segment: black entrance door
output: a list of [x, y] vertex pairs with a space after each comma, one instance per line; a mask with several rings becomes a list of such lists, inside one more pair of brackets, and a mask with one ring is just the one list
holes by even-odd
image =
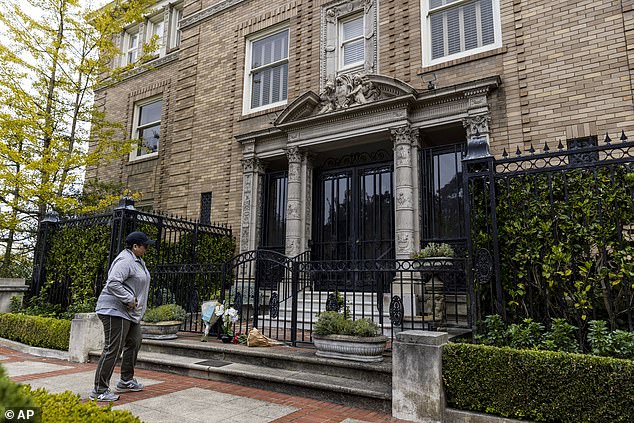
[[372, 260], [393, 258], [394, 229], [393, 178], [392, 162], [329, 170], [324, 170], [316, 174], [315, 197], [315, 220], [312, 249], [314, 260]]

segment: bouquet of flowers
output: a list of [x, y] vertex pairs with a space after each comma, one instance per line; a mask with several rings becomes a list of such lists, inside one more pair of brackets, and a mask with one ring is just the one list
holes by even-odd
[[223, 323], [222, 328], [223, 333], [230, 336], [234, 336], [233, 335], [232, 325], [239, 320], [239, 316], [238, 311], [232, 307], [225, 307], [224, 304], [217, 304], [215, 310], [215, 315], [222, 319]]

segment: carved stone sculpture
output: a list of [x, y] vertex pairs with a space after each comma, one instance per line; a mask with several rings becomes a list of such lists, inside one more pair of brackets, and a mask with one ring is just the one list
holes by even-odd
[[352, 75], [341, 75], [337, 77], [334, 83], [330, 80], [326, 82], [324, 89], [320, 94], [320, 108], [318, 114], [326, 113], [332, 111], [357, 105], [365, 104], [369, 102], [378, 100], [380, 95], [380, 91], [369, 79], [366, 75], [358, 74]]

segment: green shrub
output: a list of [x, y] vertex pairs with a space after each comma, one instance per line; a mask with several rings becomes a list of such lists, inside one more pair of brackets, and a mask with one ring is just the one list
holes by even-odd
[[149, 323], [153, 323], [165, 321], [182, 321], [186, 318], [186, 313], [184, 309], [180, 306], [176, 304], [166, 304], [153, 308], [149, 308], [144, 315], [142, 320]]
[[608, 332], [606, 321], [589, 321], [588, 341], [593, 354], [604, 356], [610, 356], [618, 358], [634, 359], [634, 333], [618, 330], [612, 332]]
[[378, 325], [373, 321], [369, 319], [359, 319], [353, 321], [351, 325], [352, 329], [351, 335], [365, 337], [370, 337], [377, 336], [380, 331]]
[[544, 335], [544, 339], [541, 346], [544, 349], [553, 351], [572, 352], [579, 352], [579, 347], [578, 342], [575, 336], [576, 327], [568, 323], [562, 318], [553, 319], [551, 330]]
[[444, 243], [429, 243], [422, 249], [411, 256], [413, 259], [422, 258], [445, 257], [455, 257], [455, 252], [450, 244]]
[[41, 388], [33, 390], [28, 385], [24, 385], [22, 390], [32, 398], [36, 405], [42, 411], [42, 423], [66, 422], [71, 423], [91, 422], [92, 423], [141, 423], [140, 419], [126, 410], [112, 410], [112, 404], [105, 406], [99, 406], [93, 401], [89, 401], [84, 403], [80, 402], [80, 396], [69, 391], [62, 393], [52, 394]]
[[2, 365], [0, 365], [0, 416], [4, 416], [4, 413], [7, 406], [12, 408], [19, 407], [35, 407], [35, 404], [29, 396], [23, 392], [19, 385], [8, 378]]
[[0, 313], [0, 337], [12, 340], [32, 346], [68, 351], [69, 346], [71, 321], [67, 320], [21, 314]]
[[542, 422], [582, 423], [587, 422], [598, 423], [631, 422], [634, 418], [634, 362], [625, 360], [578, 354], [544, 351], [520, 350], [479, 345], [459, 344], [448, 344], [443, 351], [443, 378], [447, 400], [450, 407]]
[[321, 312], [314, 328], [314, 333], [321, 336], [332, 335], [346, 335], [368, 337], [377, 336], [380, 331], [378, 325], [369, 319], [348, 320], [343, 314], [332, 311]]

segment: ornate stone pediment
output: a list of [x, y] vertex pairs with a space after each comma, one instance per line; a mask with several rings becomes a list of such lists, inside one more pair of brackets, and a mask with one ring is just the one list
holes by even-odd
[[275, 122], [275, 126], [282, 125], [312, 117], [350, 109], [376, 102], [411, 95], [416, 96], [417, 92], [413, 87], [399, 80], [379, 75], [366, 75], [358, 74], [346, 74], [338, 76], [335, 81], [328, 81], [323, 91], [319, 94], [309, 91], [296, 99], [283, 111]]

